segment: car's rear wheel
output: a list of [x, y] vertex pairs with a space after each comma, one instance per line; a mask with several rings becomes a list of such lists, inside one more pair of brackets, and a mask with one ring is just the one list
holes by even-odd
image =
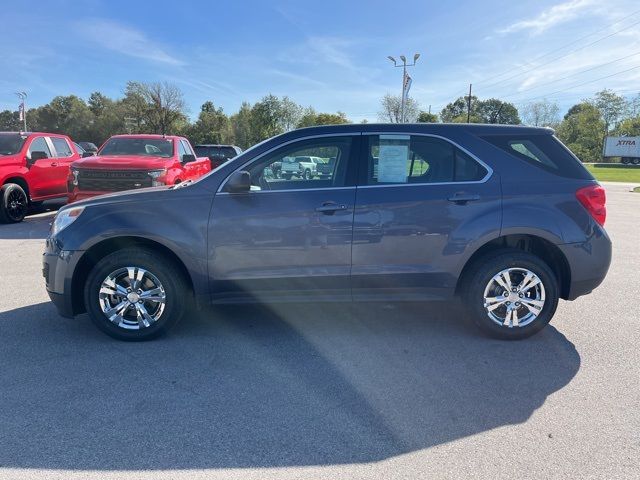
[[308, 180], [312, 178], [311, 171], [309, 169], [305, 169], [304, 171], [303, 178], [304, 180]]
[[182, 273], [173, 262], [149, 250], [132, 248], [115, 252], [100, 260], [90, 272], [85, 288], [85, 303], [89, 316], [97, 327], [107, 334], [120, 340], [139, 341], [155, 338], [165, 333], [180, 320], [189, 306], [191, 297]]
[[28, 210], [29, 204], [28, 198], [25, 192], [21, 186], [13, 183], [9, 183], [2, 186], [0, 190], [0, 222], [5, 223], [17, 223], [22, 221], [26, 215]]
[[553, 316], [557, 307], [559, 295], [559, 288], [556, 276], [546, 263], [536, 256], [522, 251], [505, 249], [482, 258], [472, 267], [465, 281], [463, 293], [464, 302], [477, 326], [486, 333], [494, 337], [504, 339], [520, 339], [528, 337], [538, 332], [548, 324]]

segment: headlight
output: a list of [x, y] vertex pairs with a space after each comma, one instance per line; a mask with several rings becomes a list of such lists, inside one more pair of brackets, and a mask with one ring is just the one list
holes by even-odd
[[72, 185], [77, 186], [78, 184], [78, 180], [79, 170], [71, 168], [72, 181]]
[[166, 174], [167, 173], [166, 169], [161, 169], [163, 170], [157, 170], [149, 171], [148, 174], [152, 179], [152, 186], [158, 186], [165, 185], [165, 179], [163, 178]]
[[84, 210], [85, 207], [73, 207], [60, 211], [56, 216], [53, 222], [51, 234], [55, 235], [57, 234], [76, 220]]

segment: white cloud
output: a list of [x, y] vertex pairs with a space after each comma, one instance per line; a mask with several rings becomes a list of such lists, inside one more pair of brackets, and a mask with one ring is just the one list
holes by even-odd
[[78, 22], [77, 27], [80, 34], [85, 38], [99, 45], [104, 48], [129, 56], [139, 58], [158, 63], [162, 63], [172, 65], [183, 65], [183, 62], [164, 51], [162, 47], [151, 40], [138, 30], [112, 21], [99, 19], [85, 19], [81, 22]]
[[507, 27], [498, 31], [498, 33], [505, 34], [522, 31], [529, 31], [533, 34], [539, 34], [557, 25], [573, 20], [589, 7], [595, 4], [594, 0], [570, 0], [564, 3], [561, 3], [543, 11], [533, 18], [519, 21], [514, 23]]

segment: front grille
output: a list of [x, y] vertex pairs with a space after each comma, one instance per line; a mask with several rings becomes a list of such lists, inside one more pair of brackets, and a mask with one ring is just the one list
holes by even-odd
[[127, 190], [148, 187], [152, 186], [152, 180], [147, 171], [113, 170], [87, 170], [83, 169], [78, 171], [78, 189], [86, 191], [107, 191], [111, 192]]

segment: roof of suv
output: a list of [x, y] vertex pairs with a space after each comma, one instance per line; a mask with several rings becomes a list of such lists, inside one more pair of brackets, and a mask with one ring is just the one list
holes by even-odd
[[359, 131], [370, 132], [376, 132], [381, 130], [388, 131], [400, 131], [421, 132], [439, 134], [450, 133], [462, 131], [466, 131], [477, 135], [502, 134], [515, 134], [519, 135], [528, 134], [554, 134], [554, 129], [543, 127], [533, 127], [521, 125], [474, 124], [452, 123], [407, 123], [403, 124], [393, 123], [368, 123], [366, 124], [347, 124], [307, 127], [295, 130], [295, 132], [324, 133], [347, 133]]

